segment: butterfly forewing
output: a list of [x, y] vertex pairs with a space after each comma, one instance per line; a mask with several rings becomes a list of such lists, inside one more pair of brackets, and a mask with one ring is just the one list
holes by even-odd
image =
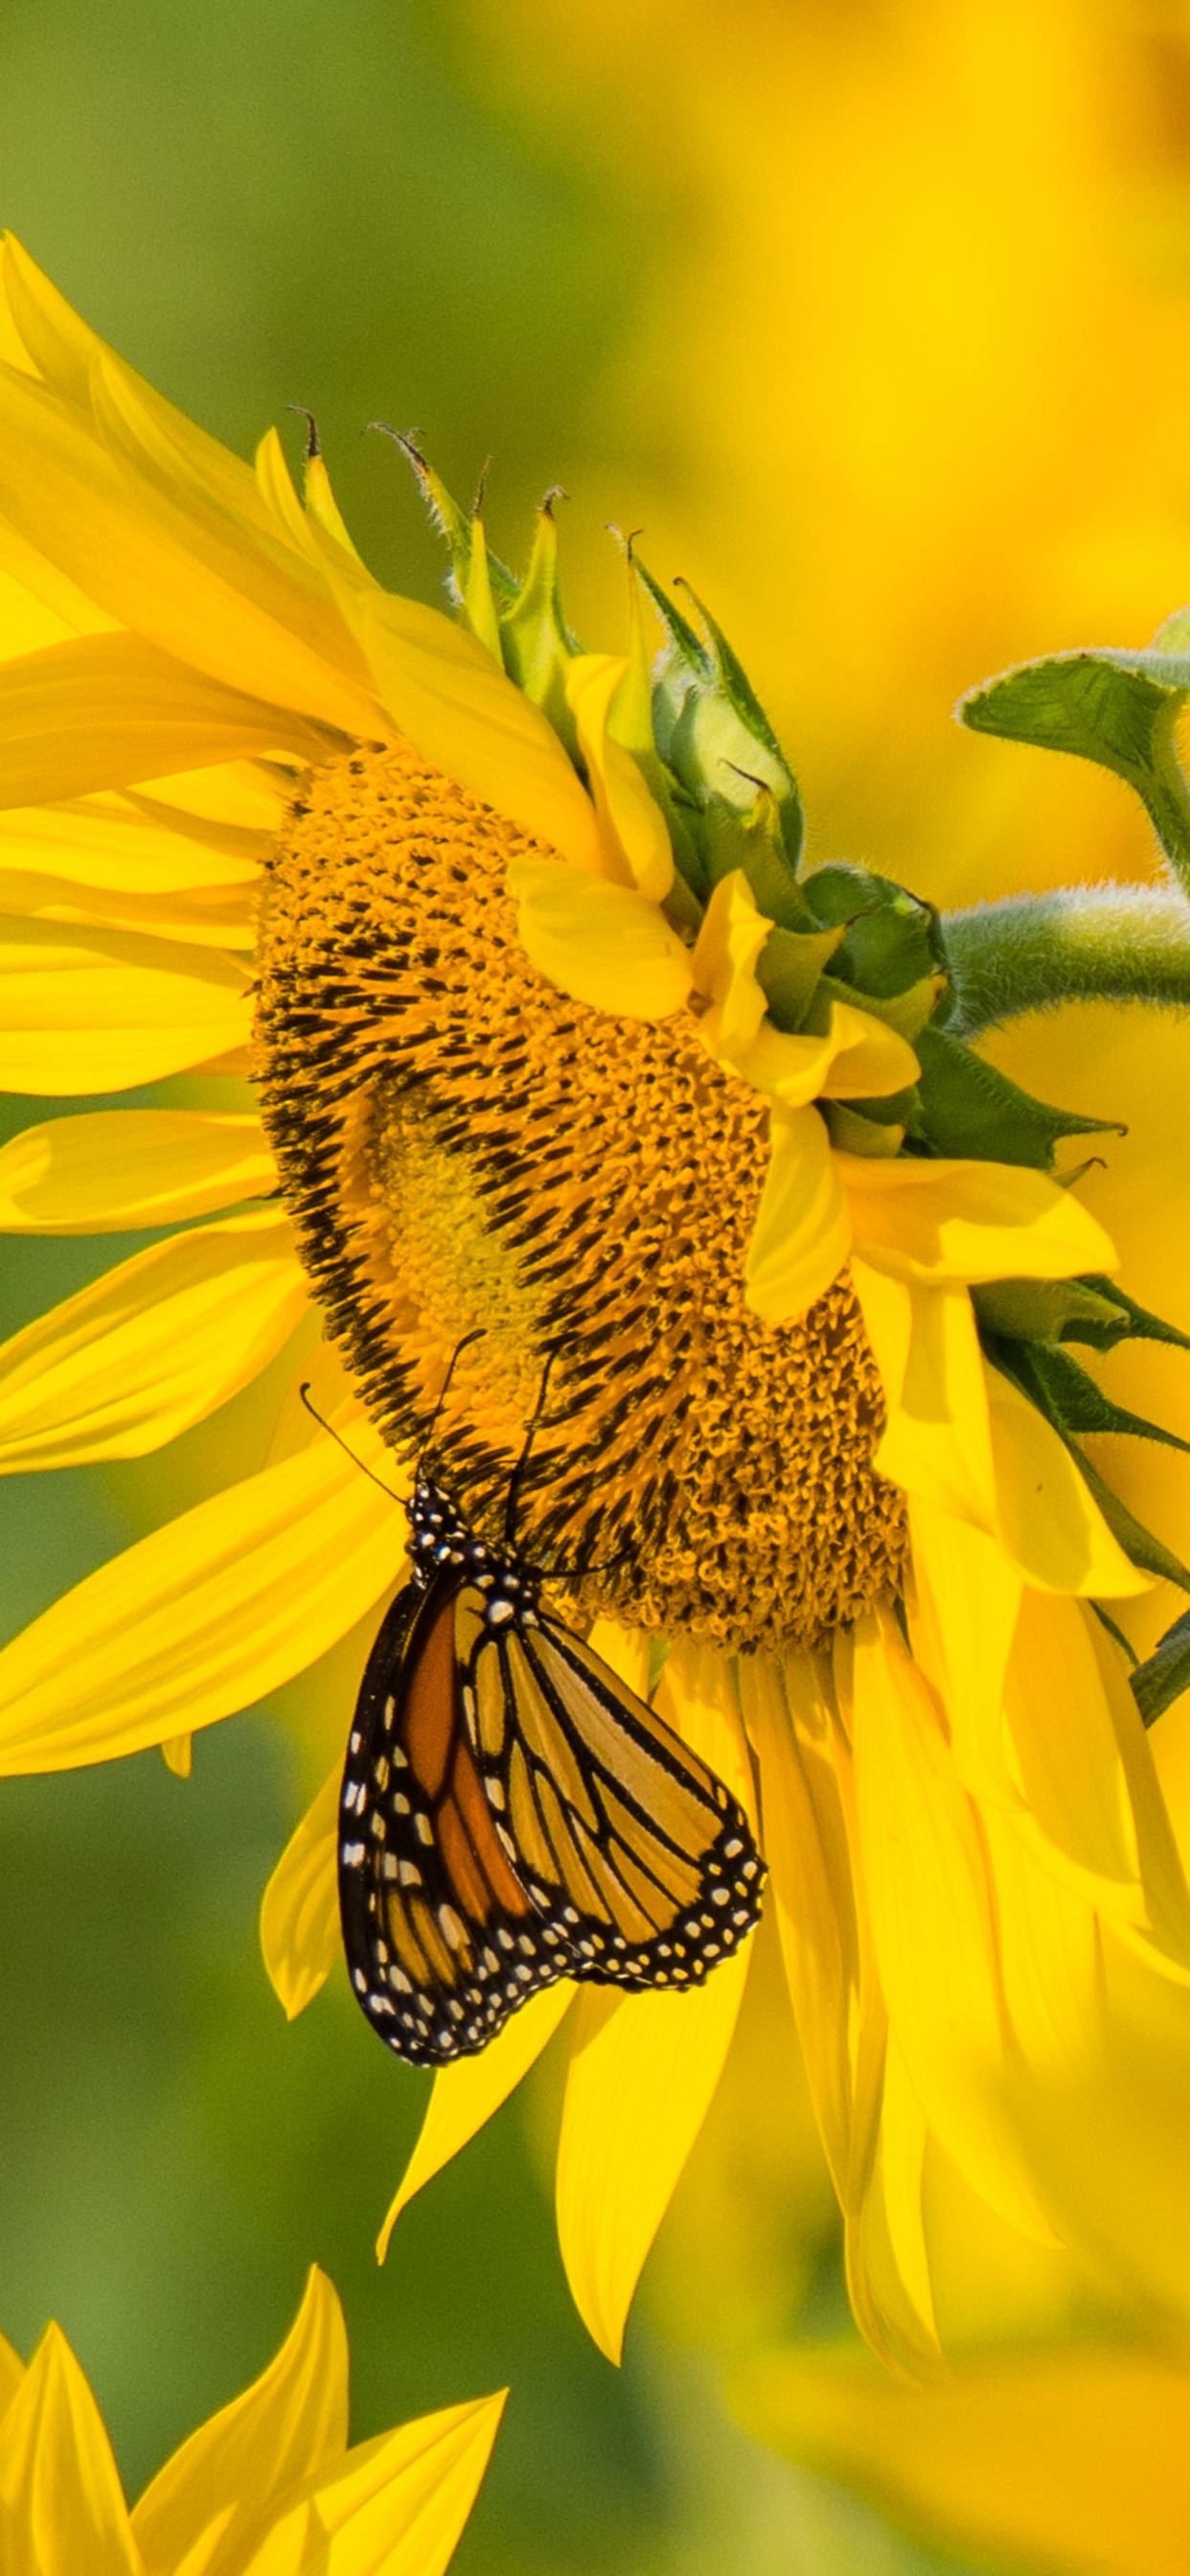
[[461, 1680], [453, 1649], [457, 1576], [439, 1578], [424, 1593], [409, 1584], [386, 1617], [365, 1673], [345, 1765], [340, 1811], [339, 1872], [341, 1917], [349, 1975], [361, 2007], [388, 2045], [414, 2063], [439, 2064], [482, 2047], [520, 2001], [566, 1969], [498, 1840], [461, 1715]]
[[756, 1920], [764, 1874], [745, 1814], [720, 1781], [587, 1645], [539, 1608], [535, 1577], [514, 1561], [501, 1561], [470, 1536], [431, 1487], [422, 1486], [412, 1512], [416, 1575], [387, 1613], [363, 1679], [344, 1772], [339, 1849], [341, 1910], [349, 1973], [362, 2009], [390, 2046], [414, 2063], [439, 2064], [480, 2049], [530, 1993], [562, 1976], [639, 1988], [698, 1984], [743, 1938]]

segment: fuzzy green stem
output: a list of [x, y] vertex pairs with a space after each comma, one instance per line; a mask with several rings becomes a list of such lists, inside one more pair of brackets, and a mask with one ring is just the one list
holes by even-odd
[[1007, 898], [944, 916], [943, 930], [956, 995], [947, 1033], [966, 1039], [1021, 1015], [1078, 1000], [1107, 1000], [1181, 1010], [1190, 1009], [1190, 906], [1178, 888], [1106, 884]]

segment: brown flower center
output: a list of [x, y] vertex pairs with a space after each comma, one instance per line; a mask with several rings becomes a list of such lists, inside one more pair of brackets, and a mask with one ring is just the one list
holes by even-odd
[[342, 760], [314, 775], [279, 840], [263, 922], [256, 1042], [263, 1114], [326, 1324], [385, 1436], [404, 1453], [423, 1445], [452, 1354], [456, 1365], [434, 1433], [435, 1474], [484, 1535], [501, 1535], [512, 1468], [548, 1381], [516, 1498], [516, 1546], [542, 1569], [581, 1569], [566, 1586], [581, 1610], [740, 1648], [818, 1641], [896, 1587], [907, 1546], [902, 1498], [870, 1465], [883, 1414], [880, 1384], [846, 1272], [798, 1325], [767, 1327], [743, 1304], [743, 1264], [767, 1159], [765, 1103], [711, 1060], [686, 1014], [656, 1025], [594, 1012], [549, 986], [523, 955], [504, 870], [530, 839], [402, 745]]

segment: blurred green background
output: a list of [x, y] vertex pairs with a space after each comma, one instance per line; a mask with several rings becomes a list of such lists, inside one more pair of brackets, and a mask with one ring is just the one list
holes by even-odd
[[[1180, 442], [1151, 443], [1190, 373], [1190, 33], [1182, 7], [1002, 5], [640, 0], [585, 13], [554, 0], [28, 0], [6, 0], [0, 23], [0, 213], [90, 321], [175, 400], [242, 452], [293, 403], [316, 411], [343, 506], [372, 565], [394, 584], [434, 598], [442, 568], [399, 454], [366, 424], [413, 426], [464, 497], [489, 454], [492, 538], [516, 559], [541, 491], [564, 483], [571, 617], [594, 645], [617, 643], [621, 572], [603, 523], [646, 521], [649, 559], [706, 587], [760, 680], [809, 784], [816, 851], [902, 869], [938, 895], [1148, 862], [1144, 831], [1101, 774], [1040, 784], [1031, 756], [963, 741], [946, 724], [955, 691], [1012, 656], [1093, 637], [1139, 641], [1190, 586], [1190, 488]], [[774, 1985], [761, 1978], [737, 2047], [736, 2110], [717, 2106], [650, 2267], [619, 2374], [592, 2349], [568, 2304], [549, 2207], [550, 2069], [403, 2218], [383, 2273], [371, 2246], [425, 2103], [426, 2080], [386, 2059], [337, 1981], [290, 2030], [264, 1977], [255, 1925], [261, 1888], [317, 1774], [313, 1739], [345, 1724], [359, 1638], [274, 1706], [210, 1731], [184, 1784], [157, 1759], [4, 1787], [0, 1797], [1, 2325], [24, 2351], [56, 2314], [92, 2377], [133, 2493], [181, 2436], [264, 2365], [289, 2322], [311, 2259], [329, 2269], [348, 2311], [356, 2435], [509, 2380], [513, 2403], [458, 2565], [464, 2576], [903, 2576], [939, 2565], [847, 2497], [763, 2454], [730, 2426], [717, 2367], [757, 2335], [846, 2330], [834, 2224]], [[268, 1380], [154, 1461], [8, 1484], [2, 1611], [7, 1634], [129, 1538], [264, 1456]], [[1, 1320], [8, 1331], [146, 1239], [8, 1248]], [[10, 1102], [5, 1133], [75, 1103]], [[1101, 364], [1109, 326], [1128, 363]]]

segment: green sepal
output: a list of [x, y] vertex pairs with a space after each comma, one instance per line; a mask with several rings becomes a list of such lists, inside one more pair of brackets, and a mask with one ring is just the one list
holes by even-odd
[[1049, 1422], [1063, 1441], [1124, 1554], [1138, 1567], [1190, 1593], [1190, 1570], [1132, 1514], [1085, 1455], [1069, 1429], [1054, 1414], [1044, 1392], [1025, 1364], [1033, 1354], [1026, 1344], [996, 1341], [990, 1335], [984, 1345], [987, 1358]]
[[[432, 523], [445, 540], [451, 556], [451, 587], [457, 605], [464, 608], [472, 571], [473, 541], [473, 519], [457, 505], [442, 481], [417, 446], [414, 436], [389, 431], [413, 470]], [[498, 604], [511, 604], [516, 598], [519, 586], [513, 573], [485, 547], [487, 574], [492, 594]]]
[[1149, 1728], [1190, 1686], [1190, 1611], [1186, 1611], [1163, 1635], [1149, 1658], [1138, 1664], [1130, 1676], [1131, 1684], [1144, 1724]]
[[[1017, 1343], [1011, 1357], [1016, 1382], [1061, 1435], [1076, 1437], [1105, 1433], [1133, 1435], [1190, 1453], [1190, 1442], [1126, 1409], [1119, 1407], [1070, 1353], [1053, 1342]], [[983, 1344], [993, 1364], [1004, 1367], [1006, 1363], [1001, 1337], [989, 1332]]]
[[697, 811], [683, 793], [659, 754], [654, 737], [654, 700], [651, 658], [645, 631], [643, 601], [653, 595], [636, 561], [631, 537], [623, 540], [628, 570], [629, 639], [626, 671], [608, 709], [608, 736], [631, 754], [666, 822], [675, 864], [675, 880], [664, 907], [674, 928], [697, 934], [710, 885], [695, 835]]
[[1088, 1604], [1093, 1614], [1124, 1655], [1129, 1666], [1134, 1669], [1139, 1667], [1139, 1658], [1129, 1639], [1100, 1602], [1091, 1599]]
[[1117, 1125], [1061, 1110], [1036, 1099], [963, 1043], [937, 1027], [925, 1027], [914, 1042], [920, 1065], [919, 1111], [912, 1130], [916, 1140], [940, 1156], [1001, 1161], [1049, 1172], [1057, 1142], [1067, 1136], [1119, 1131]]
[[1101, 1288], [1078, 1279], [1052, 1281], [1008, 1279], [973, 1285], [970, 1293], [980, 1325], [989, 1333], [1016, 1340], [1058, 1343], [1074, 1339], [1106, 1352], [1131, 1335], [1132, 1326], [1125, 1304], [1105, 1282]]
[[766, 997], [769, 1017], [777, 1028], [789, 1034], [800, 1032], [824, 971], [844, 936], [843, 928], [803, 932], [775, 926], [757, 958], [755, 973]]
[[893, 1159], [899, 1152], [904, 1133], [903, 1120], [878, 1119], [872, 1113], [875, 1107], [886, 1108], [886, 1102], [862, 1104], [832, 1100], [821, 1100], [816, 1104], [824, 1118], [832, 1145], [836, 1150], [879, 1159]]
[[1128, 1510], [1074, 1443], [1069, 1442], [1071, 1454], [1119, 1545], [1132, 1563], [1142, 1570], [1167, 1581], [1186, 1592], [1190, 1592], [1190, 1572], [1175, 1555]]
[[844, 926], [846, 934], [836, 962], [839, 977], [876, 999], [890, 999], [934, 976], [946, 975], [946, 960], [937, 911], [892, 880], [856, 865], [837, 863], [817, 869], [802, 879], [802, 891], [815, 919], [822, 927]]
[[1144, 803], [1168, 858], [1183, 879], [1190, 873], [1190, 789], [1177, 754], [1174, 729], [1190, 689], [1190, 610], [1180, 610], [1162, 624], [1150, 647], [1135, 652], [1107, 649], [1070, 652], [1022, 664], [971, 692], [958, 703], [957, 715], [971, 728], [1097, 761], [1130, 784]]
[[[1123, 1311], [1128, 1319], [1128, 1338], [1142, 1339], [1190, 1350], [1190, 1336], [1143, 1307], [1113, 1281], [1101, 1276], [1089, 1276], [1084, 1284]], [[1078, 1333], [1066, 1337], [1088, 1340], [1093, 1337], [1087, 1333]]]
[[499, 630], [505, 670], [524, 694], [544, 712], [576, 766], [581, 767], [575, 722], [566, 693], [566, 669], [581, 649], [565, 623], [561, 601], [557, 555], [557, 532], [552, 505], [562, 494], [558, 486], [547, 493], [539, 509], [528, 571], [511, 604], [500, 607]]
[[666, 642], [654, 679], [653, 724], [657, 751], [701, 817], [708, 809], [749, 816], [763, 791], [774, 802], [779, 823], [778, 840], [786, 883], [794, 887], [804, 838], [804, 816], [798, 789], [772, 728], [734, 652], [714, 620], [690, 591], [703, 627], [702, 637], [684, 618], [644, 565], [634, 558], [637, 574], [661, 621]]
[[825, 1034], [829, 1023], [829, 1006], [833, 1001], [860, 1009], [892, 1028], [916, 1048], [918, 1036], [935, 1009], [943, 984], [938, 974], [928, 976], [901, 994], [885, 997], [864, 991], [828, 971], [823, 975], [807, 1025], [817, 1034]]
[[759, 910], [785, 932], [815, 934], [814, 917], [807, 906], [786, 851], [778, 802], [763, 781], [754, 780], [755, 802], [744, 812], [720, 796], [711, 796], [696, 823], [709, 887], [737, 869], [743, 869]]

